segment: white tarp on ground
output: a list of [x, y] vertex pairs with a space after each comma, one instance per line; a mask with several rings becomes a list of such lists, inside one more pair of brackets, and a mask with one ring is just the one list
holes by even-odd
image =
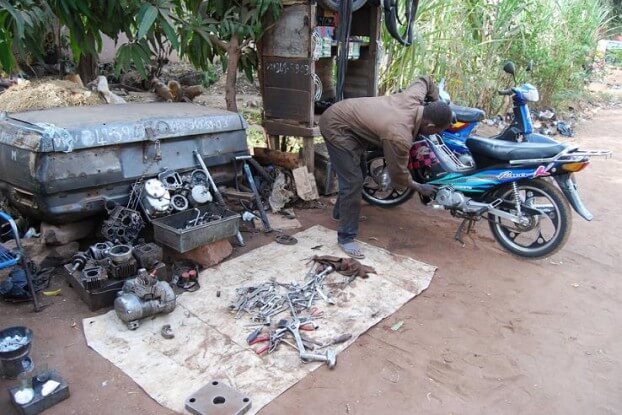
[[[297, 351], [282, 343], [273, 354], [260, 358], [246, 343], [246, 337], [252, 329], [244, 326], [251, 323], [246, 315], [236, 321], [227, 306], [236, 298], [235, 289], [243, 286], [256, 285], [274, 278], [281, 282], [302, 281], [309, 268], [308, 258], [314, 255], [342, 255], [336, 244], [336, 232], [320, 226], [315, 226], [295, 235], [299, 244], [289, 246], [271, 243], [200, 273], [201, 289], [193, 293], [185, 293], [178, 298], [176, 309], [173, 313], [146, 319], [136, 331], [130, 331], [117, 318], [114, 312], [82, 320], [88, 345], [125, 372], [159, 403], [175, 411], [183, 412], [185, 399], [212, 380], [219, 379], [252, 398], [251, 414], [256, 412], [322, 364], [318, 363], [302, 364], [298, 358]], [[345, 349], [359, 336], [428, 287], [436, 268], [407, 257], [395, 255], [383, 249], [363, 244], [366, 257], [362, 262], [375, 268], [378, 273], [365, 280], [358, 279], [345, 289], [333, 293], [337, 305], [329, 306], [319, 299], [316, 305], [325, 311], [325, 319], [319, 320], [320, 328], [308, 334], [321, 342], [346, 332], [353, 333], [352, 339], [338, 347], [337, 352]], [[175, 334], [175, 339], [167, 340], [161, 337], [160, 330], [163, 324], [170, 324]], [[343, 277], [333, 272], [331, 281], [340, 281]], [[221, 291], [221, 297], [216, 296], [217, 289]], [[335, 370], [340, 370], [338, 359]]]

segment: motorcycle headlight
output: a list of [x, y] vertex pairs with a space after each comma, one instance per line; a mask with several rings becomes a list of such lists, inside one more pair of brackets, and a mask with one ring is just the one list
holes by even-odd
[[520, 89], [523, 96], [526, 101], [533, 102], [538, 102], [539, 100], [539, 93], [536, 87], [530, 84], [523, 84]]

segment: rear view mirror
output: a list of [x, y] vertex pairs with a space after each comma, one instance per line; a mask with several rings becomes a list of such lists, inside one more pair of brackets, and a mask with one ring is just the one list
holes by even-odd
[[513, 76], [515, 76], [515, 66], [513, 62], [512, 61], [508, 61], [503, 67], [504, 72], [505, 72]]

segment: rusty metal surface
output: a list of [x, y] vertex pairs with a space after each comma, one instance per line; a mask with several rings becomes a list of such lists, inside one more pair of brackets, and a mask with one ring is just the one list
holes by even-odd
[[[130, 104], [99, 107], [62, 108], [12, 114], [15, 118], [0, 117], [0, 190], [23, 213], [54, 223], [77, 220], [103, 211], [106, 201], [126, 202], [131, 184], [141, 177], [155, 176], [164, 169], [187, 171], [196, 169], [197, 163], [192, 150], [198, 150], [208, 166], [214, 167], [214, 179], [220, 183], [231, 180], [234, 175], [232, 160], [236, 156], [249, 154], [245, 131], [246, 124], [239, 114], [187, 104]], [[53, 123], [55, 132], [50, 131]]]
[[251, 407], [252, 403], [249, 397], [230, 387], [217, 380], [214, 380], [190, 396], [186, 401], [185, 406], [186, 410], [195, 415], [244, 415]]
[[[0, 117], [0, 143], [41, 152], [69, 152], [85, 148], [90, 148], [144, 141], [153, 141], [185, 136], [238, 130], [246, 127], [245, 121], [239, 114], [222, 110], [210, 109], [202, 106], [179, 103], [150, 103], [142, 104], [108, 105], [84, 107], [72, 107], [15, 113]], [[22, 137], [26, 132], [30, 135], [38, 135], [40, 139], [38, 148], [22, 143]]]

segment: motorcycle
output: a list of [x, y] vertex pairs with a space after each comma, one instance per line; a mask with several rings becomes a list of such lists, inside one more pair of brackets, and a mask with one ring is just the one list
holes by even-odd
[[[487, 220], [495, 239], [504, 249], [520, 257], [539, 258], [551, 255], [563, 247], [570, 234], [572, 224], [571, 207], [588, 222], [594, 218], [580, 199], [574, 176], [588, 165], [592, 156], [612, 156], [609, 150], [580, 150], [577, 146], [559, 143], [547, 137], [532, 137], [532, 128], [526, 103], [536, 101], [539, 93], [534, 86], [526, 84], [498, 92], [502, 95], [510, 95], [514, 103], [515, 123], [519, 129], [514, 140], [469, 136], [464, 142], [473, 160], [472, 164], [464, 163], [455, 152], [446, 145], [444, 135], [419, 136], [413, 144], [409, 168], [415, 180], [437, 186], [438, 190], [431, 200], [421, 199], [425, 203], [430, 203], [435, 207], [447, 210], [455, 217], [463, 219], [456, 232], [455, 239], [461, 242], [463, 234], [471, 231], [474, 224], [482, 219]], [[382, 151], [372, 151], [367, 155], [363, 198], [371, 204], [388, 207], [400, 204], [412, 196], [412, 191], [391, 186]]]

